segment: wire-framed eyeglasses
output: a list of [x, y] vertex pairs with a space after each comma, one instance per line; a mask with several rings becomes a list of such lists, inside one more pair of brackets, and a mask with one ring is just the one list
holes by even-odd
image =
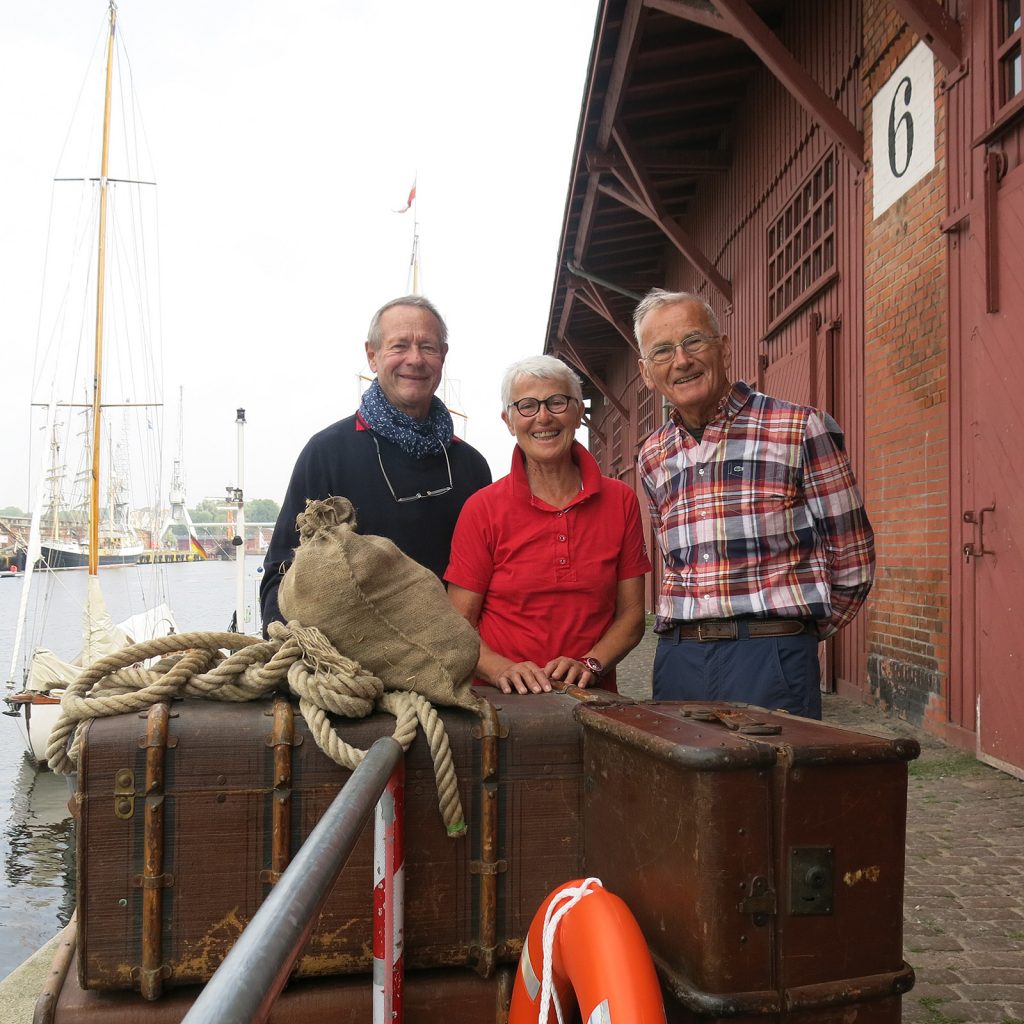
[[521, 416], [529, 418], [537, 415], [542, 405], [552, 414], [558, 414], [564, 412], [568, 407], [570, 402], [579, 401], [575, 397], [562, 394], [554, 394], [545, 399], [539, 399], [532, 397], [527, 397], [508, 404], [507, 408], [515, 408]]
[[663, 343], [655, 346], [643, 357], [649, 362], [656, 365], [668, 363], [675, 358], [675, 350], [681, 346], [687, 355], [697, 355], [704, 351], [720, 340], [721, 336], [710, 336], [700, 333], [692, 333], [676, 343]]
[[442, 450], [445, 459], [448, 476], [448, 485], [440, 488], [419, 492], [410, 496], [399, 497], [396, 493], [383, 465], [379, 444], [375, 435], [371, 433], [376, 450], [379, 465], [386, 484], [396, 503], [410, 503], [426, 498], [440, 496], [453, 490], [453, 483], [450, 463], [446, 449], [442, 443]]

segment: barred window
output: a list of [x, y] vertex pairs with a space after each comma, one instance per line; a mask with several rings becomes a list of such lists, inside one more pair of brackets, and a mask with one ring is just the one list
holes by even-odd
[[1022, 92], [1022, 33], [1021, 0], [999, 0], [998, 28], [996, 45], [995, 62], [998, 73], [997, 98], [997, 115]]
[[590, 431], [590, 451], [598, 465], [604, 470], [606, 469], [603, 462], [604, 456], [604, 444], [596, 431]]
[[641, 381], [638, 385], [637, 403], [638, 415], [638, 441], [642, 441], [655, 429], [655, 407], [656, 403], [655, 394]]
[[768, 320], [770, 329], [802, 305], [834, 271], [836, 256], [836, 211], [835, 156], [830, 151], [811, 173], [768, 229], [767, 237], [768, 293]]
[[614, 415], [613, 419], [610, 442], [611, 456], [611, 469], [615, 469], [621, 464], [623, 455], [622, 446], [622, 416]]

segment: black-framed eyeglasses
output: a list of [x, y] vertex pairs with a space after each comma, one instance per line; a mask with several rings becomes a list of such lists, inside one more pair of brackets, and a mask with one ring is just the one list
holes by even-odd
[[543, 400], [531, 397], [527, 397], [511, 403], [506, 408], [515, 408], [523, 417], [532, 417], [537, 415], [542, 405], [546, 407], [550, 413], [555, 414], [564, 412], [572, 401], [579, 401], [575, 397], [562, 394], [554, 394]]
[[644, 357], [647, 361], [653, 364], [664, 364], [674, 359], [676, 349], [682, 347], [687, 355], [695, 355], [702, 352], [720, 340], [721, 336], [710, 336], [700, 333], [692, 333], [676, 343], [665, 343], [654, 346]]
[[397, 503], [408, 503], [445, 494], [453, 490], [453, 483], [450, 463], [446, 449], [442, 443], [442, 453], [445, 459], [448, 476], [448, 485], [440, 488], [420, 492], [414, 495], [403, 497], [397, 495], [384, 468], [379, 444], [375, 435], [371, 433], [382, 474], [392, 496]]

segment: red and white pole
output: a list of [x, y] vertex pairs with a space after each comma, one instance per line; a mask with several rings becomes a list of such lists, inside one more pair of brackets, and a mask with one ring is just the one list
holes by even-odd
[[404, 806], [405, 768], [404, 759], [399, 761], [376, 807], [375, 815], [373, 1017], [374, 1024], [402, 1024], [404, 921]]

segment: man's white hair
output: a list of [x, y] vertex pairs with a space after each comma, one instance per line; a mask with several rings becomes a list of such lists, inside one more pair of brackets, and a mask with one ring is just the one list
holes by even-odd
[[658, 288], [654, 288], [643, 297], [634, 312], [633, 322], [636, 339], [642, 351], [641, 327], [644, 319], [649, 313], [666, 306], [684, 303], [693, 303], [702, 308], [706, 315], [713, 334], [718, 336], [722, 333], [718, 319], [712, 307], [701, 297], [688, 292], [673, 292]]

